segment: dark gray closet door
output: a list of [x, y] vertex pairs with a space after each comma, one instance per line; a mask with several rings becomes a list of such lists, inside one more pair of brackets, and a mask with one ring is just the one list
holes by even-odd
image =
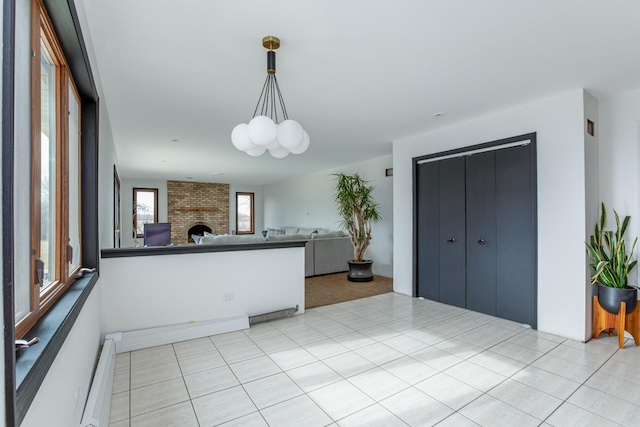
[[417, 187], [417, 295], [445, 303], [536, 326], [535, 239], [535, 168], [532, 146], [517, 146], [494, 151], [424, 163], [417, 167], [416, 183]]
[[439, 169], [437, 161], [418, 165], [417, 170], [417, 185], [420, 190], [417, 202], [417, 232], [418, 236], [417, 255], [417, 295], [440, 302], [440, 230], [439, 187]]
[[529, 146], [520, 146], [496, 151], [496, 196], [497, 252], [497, 316], [534, 326], [536, 326], [536, 306], [534, 270], [535, 261], [534, 250], [534, 199], [531, 169], [531, 152]]
[[466, 156], [466, 235], [467, 275], [466, 308], [495, 316], [497, 312], [496, 301], [496, 251], [498, 244], [496, 237], [496, 178], [495, 151]]
[[440, 263], [439, 267], [440, 275], [440, 302], [465, 308], [466, 298], [465, 225], [465, 161], [464, 156], [438, 161], [439, 172], [439, 189], [440, 245]]

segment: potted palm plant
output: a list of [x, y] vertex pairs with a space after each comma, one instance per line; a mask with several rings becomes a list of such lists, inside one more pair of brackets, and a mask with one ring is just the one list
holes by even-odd
[[348, 281], [357, 282], [367, 282], [373, 280], [372, 266], [374, 261], [363, 259], [372, 238], [371, 231], [371, 224], [380, 220], [379, 205], [375, 200], [372, 194], [375, 187], [365, 180], [357, 173], [350, 175], [339, 173], [334, 175], [336, 180], [335, 189], [335, 198], [338, 208], [339, 214], [342, 219], [341, 227], [349, 233], [354, 250], [354, 259], [348, 261], [349, 267]]
[[624, 239], [624, 235], [630, 221], [630, 216], [625, 216], [621, 223], [618, 213], [613, 210], [616, 222], [616, 230], [605, 231], [607, 216], [605, 206], [602, 202], [600, 220], [596, 223], [593, 234], [586, 243], [587, 251], [594, 273], [591, 278], [593, 284], [598, 284], [598, 302], [607, 311], [614, 314], [618, 314], [622, 300], [626, 303], [626, 314], [630, 313], [635, 309], [637, 302], [637, 287], [629, 285], [629, 273], [637, 266], [637, 260], [632, 260], [634, 250], [637, 242], [635, 237], [629, 253]]

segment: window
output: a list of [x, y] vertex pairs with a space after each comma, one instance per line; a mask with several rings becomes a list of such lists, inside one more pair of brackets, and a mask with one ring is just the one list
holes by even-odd
[[32, 0], [32, 12], [31, 113], [31, 234], [30, 284], [15, 289], [15, 307], [16, 337], [22, 337], [66, 290], [74, 280], [74, 276], [81, 265], [80, 197], [81, 191], [80, 168], [80, 101], [61, 49], [41, 0]]
[[236, 234], [254, 234], [254, 193], [246, 193], [236, 192]]
[[158, 189], [137, 188], [133, 188], [133, 217], [134, 237], [136, 238], [144, 236], [144, 224], [149, 223], [154, 223], [158, 222]]

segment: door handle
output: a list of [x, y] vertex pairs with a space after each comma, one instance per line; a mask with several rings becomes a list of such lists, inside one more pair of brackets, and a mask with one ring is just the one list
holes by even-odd
[[450, 238], [443, 241], [446, 243], [454, 243], [455, 241], [456, 240], [452, 237], [450, 237]]
[[483, 246], [488, 246], [488, 244], [484, 239], [480, 238], [477, 242], [479, 244]]

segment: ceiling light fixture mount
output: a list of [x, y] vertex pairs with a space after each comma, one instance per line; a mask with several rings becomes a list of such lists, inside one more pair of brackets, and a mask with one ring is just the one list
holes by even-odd
[[234, 128], [231, 134], [232, 143], [238, 149], [252, 156], [260, 156], [268, 150], [271, 155], [276, 158], [285, 158], [289, 153], [302, 154], [308, 149], [310, 141], [308, 134], [297, 121], [289, 119], [283, 98], [275, 75], [276, 69], [275, 50], [280, 47], [280, 40], [272, 36], [263, 37], [263, 45], [267, 50], [267, 77], [254, 112], [252, 120], [248, 123], [241, 123]]

